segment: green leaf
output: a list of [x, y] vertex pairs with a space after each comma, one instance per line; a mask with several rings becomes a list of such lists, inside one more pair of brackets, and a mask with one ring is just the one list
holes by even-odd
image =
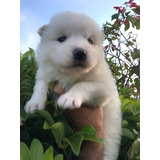
[[114, 40], [118, 39], [115, 37], [110, 38], [113, 40]]
[[112, 43], [112, 39], [111, 38], [107, 38], [108, 41]]
[[23, 108], [22, 110], [21, 108], [20, 113], [20, 118], [21, 122], [26, 120], [28, 116]]
[[124, 87], [126, 88], [121, 88], [121, 93], [122, 95], [126, 95], [131, 93], [133, 89], [128, 87]]
[[112, 20], [117, 19], [118, 19], [119, 15], [117, 12], [116, 14], [112, 15], [112, 19], [111, 17]]
[[140, 99], [138, 99], [138, 100], [134, 102], [133, 107], [133, 112], [135, 116], [139, 115], [140, 113]]
[[51, 101], [46, 100], [45, 105], [46, 106], [50, 104], [56, 103], [55, 102], [55, 100], [49, 100]]
[[129, 120], [136, 122], [139, 122], [140, 120], [140, 116], [138, 115], [134, 116], [136, 115], [125, 115], [125, 117], [128, 121]]
[[44, 122], [43, 129], [51, 129], [52, 126], [45, 120]]
[[134, 135], [133, 134], [129, 129], [125, 128], [123, 128], [122, 131], [122, 135], [129, 138], [134, 139]]
[[131, 16], [128, 16], [127, 19], [129, 21], [133, 24], [137, 23], [136, 22], [136, 18]]
[[100, 138], [97, 138], [96, 135], [84, 135], [84, 140], [97, 142], [102, 143], [104, 144], [104, 140]]
[[127, 127], [128, 125], [128, 121], [124, 120], [122, 120], [122, 127]]
[[99, 138], [96, 137], [96, 131], [94, 127], [88, 124], [88, 125], [85, 126], [76, 133], [76, 134], [80, 134], [84, 136], [84, 140], [90, 141], [101, 142], [99, 143], [104, 143], [103, 139]]
[[62, 143], [62, 141], [64, 137], [64, 126], [62, 122], [58, 122], [54, 124], [51, 126], [52, 135], [53, 133], [55, 140], [59, 147], [59, 148], [63, 148], [64, 147]]
[[136, 139], [132, 144], [133, 145], [129, 148], [128, 153], [128, 157], [131, 159], [135, 158], [134, 157], [134, 155], [139, 155], [140, 151], [140, 139]]
[[125, 15], [128, 16], [130, 12], [131, 11], [127, 12], [126, 11]]
[[134, 43], [130, 41], [128, 41], [129, 42], [125, 45], [128, 46], [126, 47], [134, 45]]
[[53, 160], [53, 147], [52, 146], [48, 148], [42, 157], [42, 160]]
[[122, 107], [121, 105], [122, 111], [123, 111], [126, 106], [126, 105], [130, 103], [130, 100], [128, 99], [124, 99], [122, 102]]
[[125, 99], [124, 95], [120, 95], [119, 97], [121, 101], [121, 103], [125, 103], [123, 102]]
[[133, 42], [136, 42], [136, 39], [132, 39]]
[[136, 24], [135, 22], [136, 28], [138, 31], [140, 28], [140, 23], [138, 19], [136, 19]]
[[80, 148], [83, 140], [83, 135], [79, 134], [74, 134], [74, 135], [70, 137], [72, 138], [66, 139], [68, 138], [63, 139], [67, 142], [68, 142], [68, 143], [70, 146], [73, 152], [76, 156], [78, 156], [80, 152]]
[[53, 135], [57, 144], [58, 144], [59, 148], [63, 148], [62, 139], [63, 141], [64, 135], [64, 126], [62, 122], [58, 122], [52, 125], [52, 126], [46, 121], [45, 120], [43, 127], [43, 129], [51, 129]]
[[136, 52], [132, 52], [131, 55], [133, 59], [135, 59], [139, 58], [139, 56]]
[[139, 15], [140, 13], [140, 9], [135, 9], [137, 8], [131, 10], [133, 11]]
[[75, 131], [73, 127], [71, 126], [66, 118], [63, 114], [63, 113], [56, 115], [55, 119], [53, 119], [57, 122], [62, 122], [64, 126], [64, 135], [68, 134], [71, 135], [74, 133], [75, 133]]
[[139, 99], [135, 101], [134, 104], [139, 111], [140, 109], [140, 99]]
[[130, 24], [129, 21], [127, 21], [125, 27], [125, 31], [126, 31], [130, 28]]
[[53, 125], [55, 123], [52, 117], [49, 112], [48, 112], [45, 110], [35, 110], [35, 113], [37, 113], [41, 115], [46, 121], [47, 119], [47, 122], [51, 125]]
[[119, 36], [120, 38], [120, 34], [113, 31], [111, 33], [112, 35]]
[[29, 50], [31, 54], [35, 54], [34, 50], [33, 49], [29, 47]]
[[122, 111], [123, 111], [124, 114], [133, 114], [133, 108], [131, 104], [130, 103], [128, 104], [124, 107]]
[[81, 129], [76, 133], [84, 134], [95, 135], [96, 135], [96, 131], [94, 127], [88, 124], [89, 125], [86, 125]]
[[[56, 155], [53, 159], [54, 160], [63, 160], [63, 155], [61, 154]], [[48, 160], [48, 159], [47, 158], [47, 160]]]
[[34, 139], [31, 144], [30, 150], [31, 154], [32, 160], [41, 160], [42, 159], [43, 151], [43, 147], [41, 143], [38, 139]]
[[20, 142], [20, 160], [32, 160], [30, 151], [29, 150], [26, 144], [22, 142]]

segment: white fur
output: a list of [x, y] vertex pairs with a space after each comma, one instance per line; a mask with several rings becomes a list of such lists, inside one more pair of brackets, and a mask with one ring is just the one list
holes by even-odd
[[[37, 51], [37, 55], [36, 59], [39, 66], [36, 77], [36, 82], [33, 94], [31, 98], [27, 103], [25, 107], [26, 112], [31, 113], [36, 109], [44, 109], [44, 105], [49, 82], [54, 80], [59, 82], [62, 88], [66, 89], [66, 93], [61, 96], [58, 100], [58, 105], [63, 108], [72, 108], [70, 109], [79, 108], [82, 104], [87, 104], [94, 107], [99, 106], [103, 106], [104, 120], [104, 138], [105, 142], [104, 149], [104, 156], [103, 160], [116, 160], [118, 155], [119, 148], [121, 136], [121, 113], [120, 102], [116, 86], [110, 70], [108, 65], [105, 61], [103, 56], [103, 52], [102, 43], [104, 39], [104, 35], [92, 19], [85, 15], [69, 11], [68, 11], [57, 14], [51, 20], [49, 24], [41, 28], [40, 33], [42, 38]], [[74, 48], [83, 48], [87, 53], [87, 60], [84, 66], [74, 67], [73, 52]], [[58, 42], [57, 39], [62, 36], [66, 36], [68, 38], [63, 42]], [[88, 43], [88, 38], [92, 39], [93, 44]]]

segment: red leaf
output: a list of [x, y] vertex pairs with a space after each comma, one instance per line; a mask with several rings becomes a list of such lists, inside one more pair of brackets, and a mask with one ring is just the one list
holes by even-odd
[[118, 10], [118, 13], [124, 13], [125, 12], [125, 8], [121, 9], [120, 7]]
[[132, 3], [130, 4], [132, 5], [136, 5], [136, 3], [134, 2]]
[[118, 18], [115, 22], [116, 25], [119, 21], [119, 20]]
[[105, 46], [106, 51], [107, 49], [107, 48], [110, 46], [107, 46], [109, 45]]
[[115, 9], [117, 10], [121, 7], [116, 6], [112, 8], [114, 8]]
[[124, 13], [125, 12], [125, 8], [124, 7], [121, 11], [121, 13]]
[[115, 67], [111, 69], [114, 70], [112, 71], [116, 72], [116, 67]]
[[131, 0], [127, 3], [131, 3], [135, 0]]
[[137, 7], [135, 8], [140, 9], [140, 6], [135, 3], [131, 3], [130, 7]]
[[139, 9], [140, 9], [140, 6], [138, 4], [136, 8]]
[[126, 19], [123, 23], [124, 23], [125, 26], [127, 22], [127, 21]]

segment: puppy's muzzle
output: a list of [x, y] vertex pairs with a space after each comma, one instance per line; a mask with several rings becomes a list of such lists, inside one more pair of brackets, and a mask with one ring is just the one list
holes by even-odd
[[86, 61], [87, 57], [87, 53], [84, 49], [80, 48], [76, 48], [73, 52], [73, 56], [74, 60], [81, 63]]
[[75, 67], [82, 66], [80, 67], [85, 67], [86, 66], [87, 54], [87, 53], [84, 49], [80, 48], [77, 48], [73, 50], [73, 54], [74, 64]]
[[87, 53], [84, 49], [80, 48], [77, 48], [73, 50], [73, 66], [76, 67], [86, 67]]

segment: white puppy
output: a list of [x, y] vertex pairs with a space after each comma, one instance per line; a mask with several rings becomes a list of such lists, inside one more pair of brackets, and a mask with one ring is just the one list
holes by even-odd
[[25, 107], [26, 112], [31, 113], [36, 109], [44, 109], [47, 91], [49, 82], [54, 80], [59, 82], [60, 86], [66, 90], [66, 93], [60, 96], [58, 100], [58, 105], [62, 108], [72, 108], [70, 109], [79, 108], [83, 104], [87, 104], [94, 107], [99, 106], [103, 106], [104, 120], [104, 139], [105, 143], [104, 148], [104, 156], [103, 160], [117, 160], [121, 136], [121, 113], [120, 102], [116, 86], [110, 70], [104, 59], [102, 43], [104, 39], [104, 34], [99, 29], [96, 23], [86, 15], [68, 11], [54, 15], [49, 24], [44, 26], [38, 31], [41, 36], [41, 41], [38, 47], [36, 60], [38, 64], [38, 70], [36, 76], [36, 82], [33, 94], [31, 98], [27, 103]]

